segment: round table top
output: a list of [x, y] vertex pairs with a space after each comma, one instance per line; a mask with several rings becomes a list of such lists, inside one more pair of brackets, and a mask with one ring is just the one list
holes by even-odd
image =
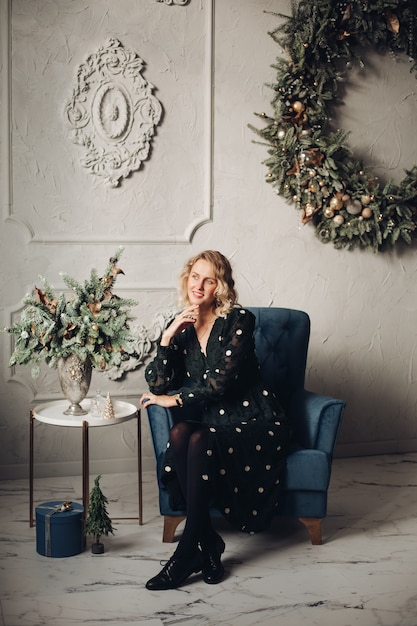
[[[104, 419], [101, 417], [95, 417], [90, 413], [83, 415], [65, 415], [64, 412], [68, 407], [70, 403], [66, 400], [60, 400], [39, 405], [34, 408], [33, 412], [34, 418], [41, 422], [59, 426], [82, 427], [84, 422], [87, 422], [89, 427], [107, 426], [125, 422], [137, 416], [137, 407], [130, 403], [118, 400], [112, 400], [115, 417], [111, 419]], [[89, 411], [92, 399], [85, 399], [80, 403], [83, 409]]]

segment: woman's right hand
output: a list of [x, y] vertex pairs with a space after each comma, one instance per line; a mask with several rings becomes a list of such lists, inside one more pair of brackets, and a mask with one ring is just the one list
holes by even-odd
[[199, 305], [191, 305], [185, 309], [178, 315], [174, 319], [167, 329], [163, 332], [160, 344], [162, 346], [168, 346], [174, 336], [189, 326], [196, 324], [199, 314]]
[[150, 405], [157, 405], [166, 408], [171, 408], [177, 406], [176, 397], [172, 395], [156, 395], [148, 391], [142, 395], [140, 399], [140, 403], [142, 407], [146, 408]]

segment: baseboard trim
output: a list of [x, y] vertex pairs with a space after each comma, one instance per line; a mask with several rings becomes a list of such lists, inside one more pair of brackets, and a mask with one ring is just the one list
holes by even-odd
[[[39, 478], [75, 476], [79, 475], [81, 481], [82, 465], [81, 461], [63, 461], [65, 462], [35, 463], [34, 472], [34, 479]], [[102, 474], [137, 473], [137, 458], [123, 459], [95, 460], [90, 460], [89, 467], [91, 476]], [[29, 479], [29, 464], [22, 465], [0, 465], [0, 480]], [[142, 459], [142, 467], [143, 471], [155, 471], [155, 460], [151, 457], [146, 457]]]
[[346, 443], [337, 444], [334, 454], [335, 458], [343, 458], [369, 456], [381, 455], [398, 454], [413, 452], [417, 452], [417, 439], [383, 441]]

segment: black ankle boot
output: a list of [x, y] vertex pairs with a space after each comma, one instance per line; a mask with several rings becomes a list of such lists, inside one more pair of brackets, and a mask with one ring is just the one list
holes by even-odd
[[221, 556], [225, 549], [225, 544], [222, 538], [218, 535], [216, 535], [215, 539], [209, 543], [202, 545], [203, 563], [202, 571], [203, 573], [203, 580], [208, 584], [217, 584], [222, 580], [225, 571], [221, 561]]
[[149, 580], [146, 584], [146, 588], [149, 590], [163, 590], [174, 589], [178, 587], [194, 572], [200, 572], [202, 569], [202, 556], [199, 549], [198, 552], [193, 556], [191, 558], [187, 556], [178, 557], [174, 554], [165, 565], [159, 574]]

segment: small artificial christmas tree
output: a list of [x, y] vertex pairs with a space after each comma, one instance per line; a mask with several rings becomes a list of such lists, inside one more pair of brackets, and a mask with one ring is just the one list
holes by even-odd
[[96, 477], [94, 486], [90, 494], [90, 498], [88, 514], [85, 527], [85, 534], [90, 534], [94, 536], [96, 541], [92, 545], [91, 550], [93, 554], [100, 554], [104, 553], [104, 546], [100, 541], [100, 537], [103, 535], [108, 536], [109, 533], [114, 534], [115, 529], [112, 527], [112, 523], [107, 511], [106, 505], [108, 500], [101, 491], [100, 484], [101, 475]]

